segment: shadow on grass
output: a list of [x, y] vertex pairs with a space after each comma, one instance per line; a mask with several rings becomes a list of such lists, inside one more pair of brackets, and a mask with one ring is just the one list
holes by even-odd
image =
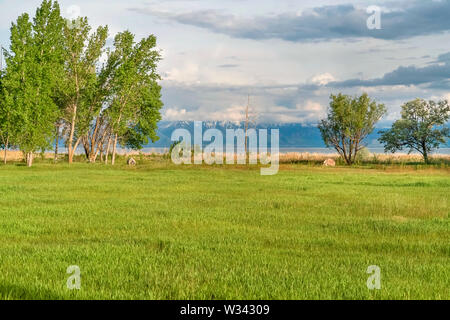
[[26, 167], [26, 164], [24, 163], [15, 163], [14, 165], [18, 167]]
[[39, 289], [31, 286], [29, 287], [25, 287], [13, 284], [1, 283], [0, 286], [0, 299], [21, 300], [62, 300], [63, 298], [50, 290], [46, 289]]

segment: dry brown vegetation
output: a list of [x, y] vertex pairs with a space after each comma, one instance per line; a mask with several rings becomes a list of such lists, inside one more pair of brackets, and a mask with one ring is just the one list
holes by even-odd
[[[17, 162], [24, 161], [24, 155], [22, 151], [7, 151], [7, 155], [6, 157], [7, 161]], [[54, 157], [54, 153], [45, 153], [44, 155], [45, 159], [53, 159]], [[4, 153], [5, 152], [1, 151], [0, 156], [1, 161], [3, 162], [4, 158]], [[41, 158], [41, 154], [35, 154], [35, 157]], [[60, 157], [62, 157], [61, 154]]]
[[[419, 162], [423, 162], [423, 156], [416, 154], [377, 154], [373, 153], [359, 159], [363, 162], [384, 163], [396, 163]], [[322, 162], [328, 159], [332, 159], [339, 162], [340, 158], [339, 154], [329, 153], [331, 154], [311, 153], [299, 153], [294, 152], [290, 153], [280, 154], [280, 163], [312, 162]], [[439, 160], [450, 161], [450, 155], [435, 155], [429, 158], [433, 160]]]
[[[326, 154], [322, 153], [308, 153], [291, 152], [280, 154], [280, 164], [299, 163], [322, 163], [327, 159], [333, 159], [339, 164], [343, 164], [338, 154], [334, 153], [330, 153]], [[368, 154], [359, 160], [362, 162], [369, 163], [419, 163], [424, 161], [421, 155], [413, 154], [410, 155], [397, 153], [399, 154]], [[158, 158], [169, 158], [169, 155], [155, 152], [151, 153], [142, 153], [135, 151], [127, 152], [123, 151], [117, 153], [122, 157], [126, 158], [133, 157], [137, 160], [141, 158], [147, 159]], [[24, 154], [20, 151], [7, 151], [7, 161], [19, 162], [24, 160]], [[430, 158], [433, 160], [444, 162], [450, 162], [450, 155], [435, 155]], [[44, 159], [54, 159], [54, 153], [44, 153]], [[3, 160], [4, 155], [2, 151], [0, 154], [0, 159]], [[36, 154], [36, 158], [42, 158], [42, 154]], [[64, 159], [64, 155], [60, 154], [58, 159]]]

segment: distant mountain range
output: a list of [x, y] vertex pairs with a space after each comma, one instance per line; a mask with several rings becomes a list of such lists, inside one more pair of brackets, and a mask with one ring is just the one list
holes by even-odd
[[[279, 129], [280, 141], [280, 148], [325, 148], [319, 129], [315, 126], [307, 126], [296, 123], [276, 123], [274, 124], [261, 124], [257, 125], [256, 129], [268, 129], [269, 134], [271, 129]], [[172, 144], [171, 137], [173, 131], [178, 128], [187, 129], [193, 138], [194, 126], [194, 121], [163, 121], [159, 123], [157, 134], [160, 139], [156, 142], [147, 145], [146, 148], [167, 148]], [[203, 123], [203, 132], [211, 127], [220, 130], [225, 135], [226, 129], [231, 129], [244, 128], [244, 123], [217, 121], [208, 121]], [[377, 140], [379, 136], [378, 131], [381, 129], [375, 129], [373, 133], [368, 137], [366, 141], [369, 147], [381, 147]], [[270, 142], [270, 135], [268, 139]]]

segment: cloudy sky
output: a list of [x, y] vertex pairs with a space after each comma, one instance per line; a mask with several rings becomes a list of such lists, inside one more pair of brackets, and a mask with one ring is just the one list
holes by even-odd
[[[94, 26], [109, 24], [112, 38], [119, 31], [128, 29], [140, 37], [155, 33], [164, 59], [160, 65], [165, 106], [162, 112], [164, 120], [240, 120], [249, 94], [252, 108], [261, 122], [294, 122], [314, 124], [325, 114], [330, 94], [341, 92], [354, 95], [366, 92], [388, 107], [389, 113], [384, 123], [398, 117], [401, 103], [417, 97], [432, 99], [450, 98], [450, 0], [362, 1], [336, 0], [137, 0], [60, 0], [62, 11], [67, 18], [76, 15], [88, 16]], [[33, 13], [40, 0], [0, 0], [0, 43], [8, 47], [10, 23], [22, 12]], [[367, 20], [371, 15], [366, 9], [374, 5], [381, 8], [381, 29], [368, 29]]]

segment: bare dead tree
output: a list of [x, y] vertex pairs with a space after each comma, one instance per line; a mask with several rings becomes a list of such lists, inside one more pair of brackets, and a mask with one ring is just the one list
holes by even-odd
[[248, 96], [247, 104], [244, 111], [244, 121], [245, 141], [245, 152], [247, 155], [249, 151], [248, 148], [248, 131], [252, 125], [255, 130], [257, 125], [258, 113], [251, 107], [250, 100], [250, 93]]

